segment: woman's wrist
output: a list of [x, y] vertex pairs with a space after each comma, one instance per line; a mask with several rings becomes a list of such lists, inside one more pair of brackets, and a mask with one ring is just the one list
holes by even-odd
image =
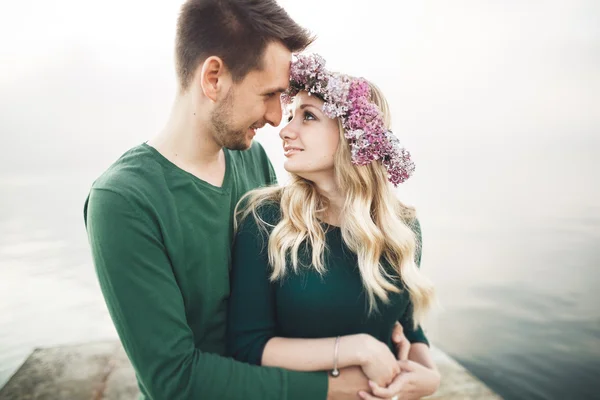
[[371, 341], [373, 340], [372, 336], [365, 334], [355, 334], [342, 337], [340, 343], [340, 356], [344, 351], [346, 366], [363, 366], [369, 363], [371, 359], [371, 355], [369, 350]]

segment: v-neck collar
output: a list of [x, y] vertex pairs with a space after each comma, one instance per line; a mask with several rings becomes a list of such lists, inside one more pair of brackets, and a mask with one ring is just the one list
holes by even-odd
[[196, 183], [205, 187], [210, 190], [224, 194], [230, 194], [231, 168], [231, 156], [228, 149], [223, 148], [225, 159], [225, 172], [221, 186], [216, 186], [179, 167], [169, 160], [156, 149], [148, 144], [146, 141], [141, 145], [151, 152], [160, 163], [170, 169], [178, 172], [178, 173], [186, 175]]

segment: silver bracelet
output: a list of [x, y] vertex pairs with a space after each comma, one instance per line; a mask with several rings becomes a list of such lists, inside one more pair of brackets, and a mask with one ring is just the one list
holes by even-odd
[[338, 367], [337, 368], [338, 362], [338, 354], [340, 337], [341, 336], [337, 336], [335, 343], [334, 352], [334, 360], [333, 369], [330, 374], [333, 377], [338, 377], [340, 374]]

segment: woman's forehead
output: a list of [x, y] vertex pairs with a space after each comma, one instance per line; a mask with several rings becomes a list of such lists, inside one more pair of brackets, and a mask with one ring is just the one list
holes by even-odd
[[306, 104], [312, 105], [316, 107], [321, 108], [324, 102], [324, 101], [313, 95], [308, 95], [307, 91], [302, 91], [295, 96], [290, 108], [293, 109], [299, 108], [301, 105]]

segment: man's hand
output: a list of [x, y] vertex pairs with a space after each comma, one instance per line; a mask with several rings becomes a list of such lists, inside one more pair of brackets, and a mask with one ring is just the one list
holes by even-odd
[[411, 344], [408, 339], [404, 336], [403, 329], [402, 325], [398, 322], [396, 322], [394, 329], [392, 333], [392, 340], [396, 346], [398, 360], [407, 360], [409, 353]]
[[348, 367], [340, 370], [340, 375], [334, 378], [329, 375], [327, 400], [358, 400], [357, 393], [361, 391], [369, 391], [371, 390], [369, 386], [367, 377], [365, 376], [360, 367]]

